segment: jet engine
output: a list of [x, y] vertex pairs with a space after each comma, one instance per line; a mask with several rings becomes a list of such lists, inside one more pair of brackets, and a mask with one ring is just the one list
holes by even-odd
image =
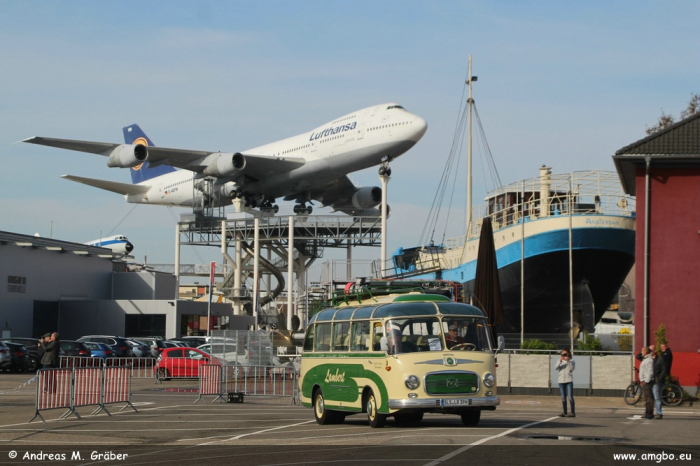
[[246, 163], [245, 157], [239, 153], [225, 153], [227, 154], [222, 154], [212, 162], [204, 169], [203, 173], [209, 176], [222, 177], [231, 176], [241, 171], [245, 167]]
[[116, 147], [109, 156], [107, 163], [108, 167], [128, 168], [135, 167], [147, 161], [148, 155], [147, 147], [141, 144], [125, 144]]
[[234, 194], [238, 194], [238, 188], [236, 184], [232, 182], [228, 182], [219, 187], [219, 195], [221, 199], [231, 199], [235, 197]]
[[381, 202], [382, 194], [381, 188], [377, 187], [364, 187], [358, 189], [352, 197], [352, 203], [355, 208], [360, 209], [368, 209], [375, 206]]

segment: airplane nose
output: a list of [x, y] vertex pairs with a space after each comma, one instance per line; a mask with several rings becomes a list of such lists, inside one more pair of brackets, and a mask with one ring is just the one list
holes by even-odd
[[125, 247], [127, 254], [131, 252], [133, 249], [133, 244], [129, 242], [128, 241], [125, 245]]
[[413, 140], [418, 142], [427, 131], [427, 122], [423, 119], [417, 116], [413, 123], [414, 131], [414, 135]]

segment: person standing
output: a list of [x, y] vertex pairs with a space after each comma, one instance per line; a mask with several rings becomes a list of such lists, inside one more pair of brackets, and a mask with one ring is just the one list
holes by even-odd
[[665, 364], [666, 372], [667, 375], [671, 375], [673, 358], [673, 355], [671, 350], [666, 343], [660, 343], [661, 356]]
[[645, 419], [653, 419], [653, 407], [654, 403], [652, 386], [654, 379], [654, 374], [653, 361], [648, 347], [642, 347], [641, 352], [643, 359], [640, 366], [639, 375], [643, 390], [643, 394], [645, 402], [645, 413], [643, 417]]
[[[575, 364], [570, 351], [567, 347], [562, 352], [555, 368], [559, 372], [558, 379], [560, 391], [562, 399], [563, 411], [558, 417], [575, 417], [575, 404], [573, 396], [573, 372], [575, 368]], [[571, 412], [567, 415], [567, 396], [571, 407]]]
[[653, 394], [655, 402], [655, 406], [656, 412], [655, 419], [663, 419], [662, 408], [662, 400], [661, 398], [662, 390], [667, 374], [665, 364], [663, 358], [655, 350], [655, 346], [650, 346], [650, 350], [653, 363], [654, 377]]

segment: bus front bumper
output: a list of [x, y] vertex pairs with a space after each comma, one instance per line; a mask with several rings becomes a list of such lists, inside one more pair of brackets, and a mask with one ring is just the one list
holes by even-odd
[[488, 397], [453, 397], [441, 399], [440, 398], [418, 399], [390, 399], [388, 403], [390, 409], [397, 409], [420, 408], [426, 409], [457, 408], [466, 408], [470, 407], [481, 408], [487, 408], [491, 407], [493, 409], [500, 404], [500, 396], [490, 396]]

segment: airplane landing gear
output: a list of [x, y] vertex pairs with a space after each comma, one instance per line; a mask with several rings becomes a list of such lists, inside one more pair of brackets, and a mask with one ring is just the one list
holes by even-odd
[[260, 210], [264, 212], [271, 212], [275, 214], [277, 214], [279, 210], [279, 206], [275, 204], [274, 206], [270, 201], [266, 201], [261, 205]]
[[388, 162], [383, 162], [378, 171], [379, 175], [382, 176], [391, 176], [391, 169]]
[[309, 215], [311, 214], [313, 210], [312, 206], [307, 206], [304, 204], [296, 204], [293, 209], [294, 213], [297, 214], [305, 215]]

